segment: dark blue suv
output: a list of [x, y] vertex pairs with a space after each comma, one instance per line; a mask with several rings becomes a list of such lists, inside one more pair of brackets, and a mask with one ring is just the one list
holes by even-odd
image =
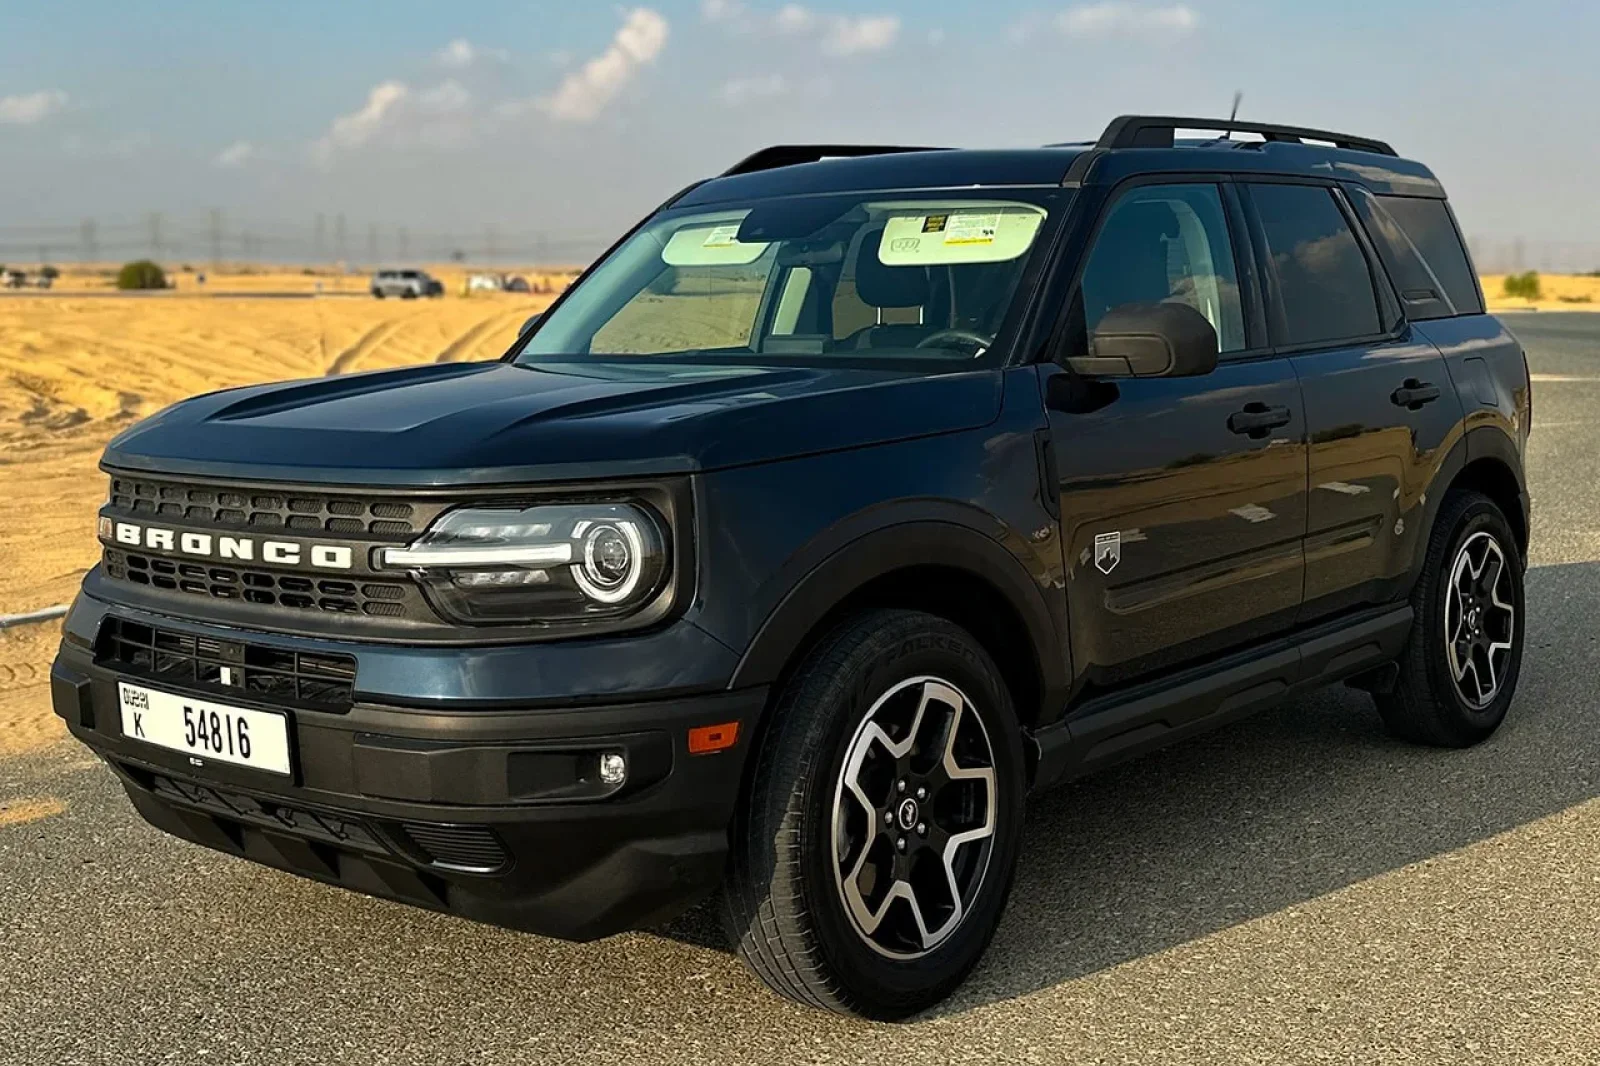
[[1523, 352], [1485, 306], [1443, 191], [1428, 169], [1371, 140], [1297, 127], [1127, 116], [1092, 143], [996, 152], [849, 146], [771, 148], [677, 195], [620, 241], [495, 363], [433, 366], [225, 391], [185, 401], [126, 431], [107, 448], [102, 562], [85, 578], [52, 673], [56, 712], [114, 769], [145, 819], [188, 840], [329, 883], [547, 935], [583, 940], [659, 923], [715, 893], [740, 955], [777, 992], [819, 1007], [891, 1019], [928, 1007], [975, 965], [1002, 915], [1029, 793], [1240, 717], [1310, 687], [1342, 680], [1370, 691], [1389, 730], [1418, 743], [1461, 747], [1488, 738], [1507, 712], [1521, 663], [1529, 508], [1522, 470], [1532, 402]]

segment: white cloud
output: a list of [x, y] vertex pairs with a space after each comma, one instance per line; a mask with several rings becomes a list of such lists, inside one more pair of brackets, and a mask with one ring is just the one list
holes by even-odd
[[808, 33], [816, 23], [818, 17], [808, 9], [798, 4], [791, 3], [780, 9], [774, 18], [774, 27], [781, 33]]
[[250, 142], [245, 140], [237, 140], [218, 153], [213, 160], [213, 165], [224, 168], [238, 168], [258, 154], [256, 147]]
[[[708, 20], [721, 23], [731, 31], [739, 33], [760, 33], [813, 38], [823, 54], [838, 57], [881, 51], [892, 46], [898, 37], [901, 27], [901, 18], [890, 15], [872, 15], [852, 16], [818, 12], [799, 3], [787, 3], [771, 13], [750, 14], [737, 0], [706, 0], [702, 8]], [[714, 8], [716, 12], [715, 18], [710, 13]]]
[[370, 89], [366, 102], [360, 109], [335, 119], [326, 134], [311, 145], [313, 157], [324, 164], [340, 151], [356, 149], [382, 138], [437, 146], [458, 142], [465, 131], [465, 118], [472, 101], [470, 93], [458, 82], [448, 79], [435, 86], [418, 91], [399, 81], [386, 81]]
[[789, 86], [782, 75], [774, 73], [767, 75], [732, 79], [724, 83], [720, 90], [720, 95], [724, 102], [730, 106], [740, 106], [751, 101], [784, 94]]
[[38, 123], [66, 106], [69, 98], [62, 90], [40, 90], [29, 93], [0, 97], [0, 124], [30, 125]]
[[1196, 29], [1201, 19], [1195, 10], [1183, 4], [1167, 6], [1148, 6], [1117, 0], [1106, 0], [1102, 2], [1070, 8], [1056, 16], [1055, 25], [1061, 32], [1074, 37], [1145, 36], [1152, 35], [1183, 36]]
[[702, 17], [709, 22], [729, 22], [740, 18], [744, 13], [745, 8], [742, 0], [702, 0], [701, 9]]
[[653, 9], [637, 8], [630, 11], [607, 50], [565, 78], [554, 93], [539, 103], [540, 108], [556, 120], [579, 123], [592, 121], [612, 102], [642, 66], [652, 63], [665, 46], [668, 34], [668, 22]]
[[866, 16], [858, 18], [835, 16], [827, 21], [822, 41], [823, 51], [831, 55], [844, 56], [881, 51], [892, 46], [899, 32], [901, 23], [897, 16]]
[[448, 69], [465, 69], [480, 63], [491, 61], [503, 63], [509, 61], [509, 53], [502, 49], [491, 49], [475, 45], [463, 37], [451, 41], [433, 56], [435, 63]]

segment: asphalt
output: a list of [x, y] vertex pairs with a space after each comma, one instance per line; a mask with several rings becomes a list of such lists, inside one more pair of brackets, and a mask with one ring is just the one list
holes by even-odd
[[1031, 810], [1018, 884], [995, 944], [974, 978], [943, 1008], [906, 1026], [866, 1025], [793, 1008], [764, 992], [726, 951], [703, 912], [666, 931], [577, 946], [497, 930], [329, 889], [171, 840], [138, 822], [107, 771], [74, 746], [0, 763], [0, 806], [38, 800], [45, 816], [0, 827], [0, 1063], [287, 1063], [953, 1063], [1600, 1063], [1600, 745], [1594, 695], [1600, 648], [1600, 315], [1540, 314], [1507, 318], [1530, 351], [1537, 392], [1529, 474], [1538, 510], [1528, 587], [1529, 642], [1519, 695], [1507, 725], [1491, 742], [1465, 753], [1413, 749], [1386, 738], [1364, 696], [1334, 689], [1044, 797]]

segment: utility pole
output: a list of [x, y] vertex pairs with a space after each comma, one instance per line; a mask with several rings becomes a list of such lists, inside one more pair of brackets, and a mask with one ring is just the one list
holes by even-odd
[[80, 225], [80, 234], [81, 252], [84, 262], [97, 262], [96, 222], [93, 218], [83, 219]]
[[367, 259], [369, 264], [375, 268], [378, 260], [378, 227], [376, 223], [369, 223], [367, 238]]
[[162, 231], [163, 217], [160, 212], [152, 212], [148, 217], [149, 239], [149, 248], [152, 259], [158, 261], [162, 258], [163, 252]]
[[222, 256], [222, 245], [223, 223], [221, 209], [212, 208], [209, 213], [209, 236], [211, 256], [211, 266], [213, 271], [218, 270]]
[[346, 261], [346, 229], [345, 218], [342, 212], [335, 216], [335, 259], [341, 263]]
[[320, 264], [325, 260], [325, 239], [326, 219], [324, 214], [320, 212], [315, 215], [314, 234], [314, 261]]
[[497, 248], [496, 233], [494, 225], [490, 224], [485, 227], [485, 256], [487, 260], [491, 262], [496, 261], [498, 257]]

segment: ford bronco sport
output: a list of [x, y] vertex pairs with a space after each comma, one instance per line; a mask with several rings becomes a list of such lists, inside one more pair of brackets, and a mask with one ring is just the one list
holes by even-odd
[[1529, 507], [1522, 470], [1532, 403], [1523, 351], [1485, 306], [1443, 191], [1429, 170], [1376, 141], [1290, 126], [1125, 116], [1093, 144], [987, 151], [832, 146], [771, 148], [673, 197], [606, 254], [495, 363], [428, 366], [218, 392], [177, 404], [115, 438], [103, 457], [111, 489], [98, 521], [103, 553], [70, 613], [52, 677], [55, 710], [115, 771], [144, 819], [187, 840], [336, 885], [515, 928], [581, 941], [658, 923], [715, 894], [740, 955], [776, 991], [813, 1006], [889, 1019], [925, 1008], [953, 990], [984, 952], [1010, 890], [1026, 795], [1338, 680], [1369, 690], [1389, 731], [1418, 743], [1458, 748], [1487, 739], [1506, 715], [1521, 665]]

